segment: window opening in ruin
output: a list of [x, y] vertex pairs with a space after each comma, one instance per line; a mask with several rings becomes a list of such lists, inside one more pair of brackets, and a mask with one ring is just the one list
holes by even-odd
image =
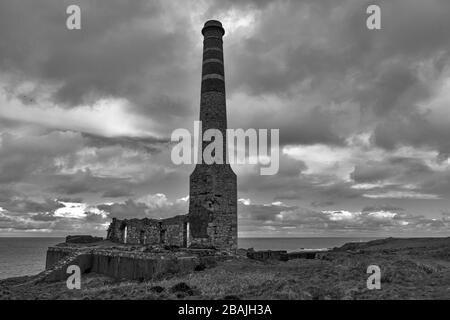
[[127, 241], [127, 226], [125, 226], [124, 231], [124, 242], [126, 245]]
[[165, 234], [166, 230], [162, 229], [160, 231], [160, 244], [164, 244], [165, 242]]
[[187, 226], [187, 247], [191, 246], [190, 245], [190, 224], [188, 221]]
[[142, 230], [140, 232], [140, 242], [141, 244], [145, 244], [146, 241], [145, 236], [145, 232], [146, 231]]
[[184, 222], [186, 223], [183, 223], [183, 247], [188, 247], [188, 222]]

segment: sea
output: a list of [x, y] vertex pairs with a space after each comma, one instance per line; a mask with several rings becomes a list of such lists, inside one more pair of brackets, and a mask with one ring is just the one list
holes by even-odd
[[[65, 238], [8, 238], [0, 237], [0, 279], [37, 274], [45, 269], [46, 250], [50, 246], [63, 242]], [[252, 248], [256, 250], [287, 250], [288, 252], [306, 250], [324, 250], [339, 246], [349, 242], [364, 242], [376, 239], [377, 238], [369, 238], [318, 237], [314, 238], [238, 238], [238, 247], [247, 249]]]

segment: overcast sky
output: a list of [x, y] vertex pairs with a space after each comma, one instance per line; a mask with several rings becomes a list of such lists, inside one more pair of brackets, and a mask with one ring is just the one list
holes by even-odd
[[[170, 159], [170, 133], [177, 128], [191, 129], [199, 113], [202, 37], [200, 32], [205, 20], [220, 19], [226, 30], [224, 40], [228, 119], [230, 128], [280, 128], [281, 161], [279, 174], [261, 177], [258, 166], [233, 167], [238, 175], [239, 236], [450, 236], [450, 0], [400, 0], [378, 1], [354, 0], [245, 1], [37, 0], [1, 0], [0, 5], [0, 236], [61, 236], [78, 233], [104, 235], [111, 217], [164, 217], [187, 213], [190, 165], [174, 166]], [[379, 3], [382, 15], [382, 30], [367, 30], [366, 9], [371, 3]], [[82, 30], [69, 31], [66, 27], [66, 7], [71, 4], [80, 4]]]

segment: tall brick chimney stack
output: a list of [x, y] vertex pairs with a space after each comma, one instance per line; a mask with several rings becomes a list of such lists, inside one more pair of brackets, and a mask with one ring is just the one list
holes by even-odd
[[[237, 249], [237, 185], [236, 176], [229, 164], [225, 163], [227, 150], [226, 137], [227, 121], [225, 87], [223, 49], [223, 37], [225, 33], [221, 23], [215, 20], [206, 21], [202, 31], [204, 38], [200, 109], [200, 121], [202, 121], [202, 136], [205, 131], [212, 128], [221, 130], [223, 138], [223, 164], [205, 164], [202, 158], [202, 163], [197, 164], [190, 178], [189, 231], [189, 239], [191, 246], [208, 247], [212, 246], [221, 249]], [[202, 154], [205, 147], [210, 142], [204, 142], [202, 148]]]
[[[223, 46], [223, 42], [222, 38], [225, 33], [221, 23], [215, 20], [211, 20], [206, 22], [202, 30], [204, 38], [201, 91], [200, 120], [202, 122], [203, 132], [211, 128], [218, 129], [222, 132], [224, 139], [223, 149], [224, 153], [223, 158], [225, 162], [226, 150], [226, 134], [227, 122], [226, 107], [225, 86], [224, 69]], [[209, 142], [203, 142], [202, 152], [208, 143]]]

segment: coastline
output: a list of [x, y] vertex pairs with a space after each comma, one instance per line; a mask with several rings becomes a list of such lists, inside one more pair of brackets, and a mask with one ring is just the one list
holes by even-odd
[[[45, 270], [45, 258], [48, 247], [65, 241], [65, 237], [0, 237], [0, 254], [3, 258], [0, 264], [0, 280], [15, 277], [36, 275], [36, 274]], [[287, 237], [283, 238], [275, 237], [268, 238], [256, 237], [239, 237], [238, 242], [239, 248], [243, 248], [247, 249], [252, 248], [256, 250], [286, 250], [289, 252], [325, 250], [340, 246], [348, 242], [355, 242], [363, 239], [368, 241], [376, 238], [373, 237], [305, 237]]]
[[[298, 259], [286, 261], [269, 260], [261, 261], [250, 259], [243, 255], [229, 256], [216, 264], [193, 271], [184, 271], [143, 281], [119, 280], [103, 275], [92, 273], [83, 274], [81, 290], [68, 290], [65, 281], [35, 283], [29, 286], [37, 276], [30, 276], [0, 280], [0, 299], [222, 299], [226, 298], [243, 299], [359, 299], [450, 299], [450, 238], [388, 238], [362, 243], [348, 243], [341, 247], [317, 254], [314, 259]], [[369, 276], [366, 269], [370, 265], [378, 265], [381, 270], [381, 290], [369, 290], [366, 283]]]

